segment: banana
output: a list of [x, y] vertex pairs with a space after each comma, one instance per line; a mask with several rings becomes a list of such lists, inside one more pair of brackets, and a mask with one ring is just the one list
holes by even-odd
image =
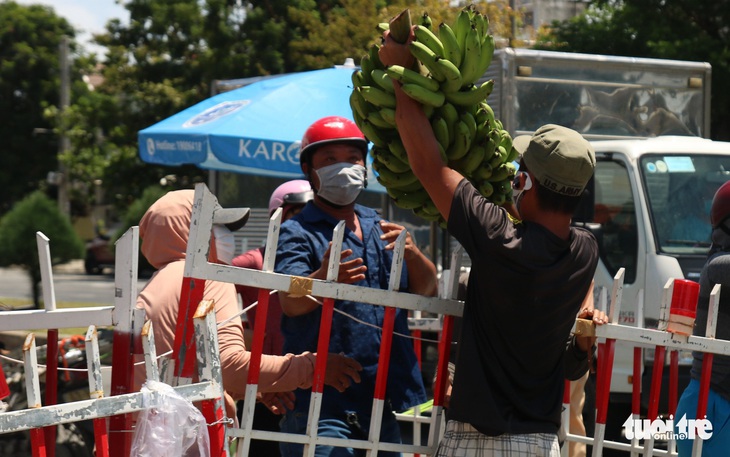
[[[422, 206], [430, 198], [425, 189], [422, 188], [412, 192], [400, 192], [396, 189], [387, 189], [389, 194], [393, 200], [395, 205], [403, 209], [414, 209]], [[391, 192], [396, 193], [395, 197]]]
[[507, 180], [510, 178], [514, 178], [516, 169], [512, 163], [504, 163], [495, 168], [494, 168], [491, 176], [488, 181], [495, 182]]
[[511, 148], [508, 152], [507, 156], [505, 160], [506, 163], [511, 163], [519, 158], [519, 152], [513, 147], [511, 147]]
[[506, 179], [499, 181], [491, 181], [494, 189], [495, 194], [501, 194], [507, 196], [508, 194], [511, 198], [512, 193], [511, 180]]
[[397, 137], [388, 142], [387, 146], [391, 153], [395, 156], [400, 160], [407, 163], [409, 162], [407, 152], [400, 139], [400, 137]]
[[392, 65], [385, 69], [386, 73], [393, 79], [403, 83], [409, 83], [418, 84], [432, 91], [437, 91], [440, 87], [439, 82], [408, 68], [398, 65]]
[[424, 105], [428, 105], [434, 107], [438, 107], [442, 106], [445, 100], [445, 94], [441, 91], [431, 91], [417, 84], [409, 84], [402, 84], [402, 90], [410, 97]]
[[378, 87], [384, 90], [389, 93], [395, 93], [393, 83], [389, 75], [382, 69], [377, 68], [372, 70], [371, 75], [372, 79]]
[[396, 126], [396, 115], [395, 110], [391, 108], [381, 107], [379, 110], [380, 114], [384, 121], [391, 125], [391, 126], [395, 128]]
[[385, 187], [392, 187], [398, 189], [402, 189], [406, 186], [412, 185], [414, 182], [418, 182], [418, 179], [414, 173], [410, 170], [400, 173], [396, 173], [390, 170], [382, 164], [374, 165], [379, 162], [374, 161], [373, 166], [378, 173], [379, 178]]
[[429, 221], [436, 222], [441, 220], [443, 217], [439, 214], [436, 215], [428, 213], [422, 208], [424, 207], [420, 207], [412, 210], [415, 215]]
[[366, 101], [378, 107], [395, 108], [396, 105], [395, 96], [375, 86], [362, 86], [355, 89], [360, 92]]
[[494, 112], [490, 105], [485, 101], [481, 102], [477, 111], [477, 120], [476, 118], [478, 124], [482, 124], [490, 122], [494, 120]]
[[479, 72], [480, 76], [485, 74], [490, 65], [493, 58], [495, 47], [495, 41], [493, 35], [487, 35], [482, 42], [481, 47], [481, 53], [479, 65]]
[[439, 37], [442, 43], [444, 50], [444, 57], [451, 61], [457, 68], [460, 66], [462, 58], [462, 52], [454, 31], [446, 22], [441, 22], [438, 29]]
[[455, 129], [454, 138], [446, 152], [449, 162], [459, 160], [467, 154], [471, 145], [472, 140], [468, 126], [463, 121], [459, 120], [455, 125]]
[[429, 198], [430, 199], [425, 200], [422, 206], [421, 205], [421, 209], [424, 213], [435, 216], [440, 216], [440, 213], [434, 202]]
[[350, 95], [349, 103], [350, 102], [351, 109], [355, 112], [363, 119], [367, 118], [370, 108], [360, 92], [357, 90], [353, 90]]
[[459, 68], [461, 72], [463, 84], [465, 87], [475, 83], [482, 75], [479, 67], [481, 56], [481, 40], [475, 25], [472, 25], [467, 33], [465, 41], [464, 56], [461, 64]]
[[450, 142], [449, 129], [445, 119], [439, 115], [435, 115], [431, 120], [431, 126], [434, 134], [439, 144], [445, 149], [449, 148]]
[[454, 92], [459, 90], [462, 85], [462, 79], [460, 71], [456, 65], [446, 58], [436, 58], [434, 64], [435, 66], [439, 67], [439, 70], [444, 77], [444, 80], [440, 87], [445, 92]]
[[415, 25], [413, 28], [413, 32], [415, 36], [416, 40], [422, 43], [428, 47], [432, 52], [441, 57], [445, 57], [445, 52], [444, 47], [439, 37], [434, 34], [430, 29], [421, 25]]
[[485, 150], [485, 146], [482, 144], [472, 146], [467, 154], [462, 158], [454, 162], [453, 163], [453, 168], [460, 172], [465, 176], [470, 177], [483, 161]]
[[497, 146], [496, 150], [490, 161], [490, 165], [494, 168], [496, 168], [501, 165], [506, 157], [506, 152], [503, 147], [499, 146]]
[[477, 189], [481, 195], [482, 195], [487, 198], [489, 198], [493, 195], [494, 191], [493, 184], [488, 181], [483, 181], [478, 184]]
[[381, 69], [385, 68], [384, 64], [380, 61], [379, 52], [380, 46], [376, 44], [372, 44], [368, 50], [368, 54], [370, 59], [373, 64], [374, 68]]
[[428, 13], [424, 12], [421, 17], [421, 25], [426, 28], [431, 29], [432, 27], [432, 20]]
[[379, 129], [375, 126], [367, 119], [363, 119], [361, 125], [359, 125], [360, 129], [368, 140], [376, 146], [381, 147], [387, 147], [387, 139], [381, 134], [382, 130]]
[[[502, 146], [505, 150], [506, 152], [510, 152], [512, 148], [512, 140], [511, 136], [507, 130], [502, 129], [501, 131], [500, 129], [500, 141], [499, 146]], [[506, 154], [505, 159], [506, 157], [509, 154]]]
[[489, 80], [478, 86], [472, 86], [467, 89], [455, 92], [445, 93], [446, 99], [453, 104], [463, 106], [469, 106], [477, 104], [482, 101], [487, 99], [487, 98], [492, 91], [494, 86], [494, 80]]
[[472, 172], [472, 177], [477, 180], [481, 181], [484, 180], [488, 180], [491, 178], [493, 171], [492, 167], [490, 166], [488, 162], [483, 161], [477, 168], [477, 169]]
[[382, 116], [380, 110], [373, 110], [368, 113], [366, 118], [371, 124], [380, 129], [394, 129], [395, 126], [387, 122]]
[[361, 59], [360, 63], [361, 73], [362, 71], [363, 84], [359, 85], [355, 85], [355, 87], [360, 87], [364, 85], [369, 86], [375, 84], [371, 76], [372, 70], [375, 70], [375, 65], [370, 58], [369, 54], [364, 54]]
[[361, 69], [359, 69], [352, 72], [351, 79], [354, 87], [359, 87], [365, 85], [366, 85], [365, 80], [365, 78]]
[[456, 20], [454, 30], [462, 57], [461, 58], [460, 64], [463, 63], [464, 53], [466, 40], [466, 36], [468, 32], [471, 27], [471, 21], [470, 17], [469, 12], [465, 7], [459, 13]]
[[423, 43], [419, 41], [413, 41], [409, 43], [409, 48], [412, 54], [429, 72], [433, 78], [442, 83], [447, 78], [441, 72], [440, 66], [435, 66], [436, 59], [441, 57], [436, 54], [427, 46]]
[[376, 31], [377, 31], [382, 34], [383, 32], [388, 31], [390, 27], [390, 23], [388, 22], [381, 22], [376, 25]]
[[475, 118], [469, 112], [465, 111], [460, 114], [460, 120], [466, 124], [469, 129], [470, 134], [472, 138], [476, 137], [477, 126]]
[[411, 168], [409, 164], [400, 160], [393, 154], [390, 151], [387, 147], [375, 147], [371, 150], [374, 154], [374, 159], [378, 161], [387, 167], [387, 169], [395, 173], [403, 173], [410, 170]]
[[489, 22], [487, 16], [482, 14], [478, 10], [474, 12], [473, 21], [476, 26], [478, 32], [480, 37], [485, 37], [488, 33]]
[[491, 202], [496, 205], [500, 206], [504, 205], [507, 200], [507, 195], [502, 193], [494, 192], [490, 198]]
[[439, 114], [444, 118], [449, 128], [449, 136], [451, 142], [454, 136], [455, 123], [459, 120], [459, 114], [455, 106], [449, 102], [445, 102], [438, 110]]
[[488, 134], [486, 137], [486, 142], [485, 146], [486, 148], [484, 161], [487, 162], [491, 162], [492, 159], [496, 151], [497, 145], [497, 144]]

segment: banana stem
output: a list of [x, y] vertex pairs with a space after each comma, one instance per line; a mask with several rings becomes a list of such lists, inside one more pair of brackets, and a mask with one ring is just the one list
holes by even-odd
[[389, 29], [392, 38], [399, 43], [406, 43], [409, 36], [412, 24], [409, 9], [405, 9], [391, 20]]

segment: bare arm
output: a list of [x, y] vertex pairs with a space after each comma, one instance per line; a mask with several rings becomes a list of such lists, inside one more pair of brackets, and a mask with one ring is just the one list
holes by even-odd
[[[419, 179], [445, 220], [449, 219], [450, 209], [456, 188], [463, 178], [461, 174], [450, 168], [444, 162], [439, 151], [439, 147], [429, 122], [423, 111], [421, 104], [412, 99], [401, 90], [400, 83], [393, 81], [396, 93], [396, 122], [399, 133], [408, 155], [409, 162], [414, 173]], [[397, 65], [409, 66], [413, 59], [407, 47], [394, 41], [387, 31], [384, 35], [385, 43], [381, 48], [379, 56], [385, 65]]]
[[[436, 266], [420, 250], [414, 242], [409, 232], [405, 244], [404, 259], [408, 269], [409, 292], [426, 296], [436, 296], [438, 289], [438, 284]], [[395, 240], [405, 227], [391, 222], [381, 221], [380, 226], [384, 233], [380, 238], [389, 242], [385, 249], [390, 250], [394, 249]]]

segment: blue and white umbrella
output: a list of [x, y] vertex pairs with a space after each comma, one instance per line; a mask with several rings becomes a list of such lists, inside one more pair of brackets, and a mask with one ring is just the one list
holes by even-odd
[[[326, 116], [337, 115], [353, 119], [349, 99], [352, 89], [351, 75], [356, 68], [350, 64], [327, 69], [288, 74], [261, 80], [243, 87], [216, 95], [139, 132], [138, 141], [140, 157], [145, 162], [166, 165], [194, 164], [205, 169], [287, 178], [302, 177], [299, 161], [299, 147], [301, 138], [307, 127], [316, 120]], [[368, 190], [384, 190], [375, 179], [370, 179]]]

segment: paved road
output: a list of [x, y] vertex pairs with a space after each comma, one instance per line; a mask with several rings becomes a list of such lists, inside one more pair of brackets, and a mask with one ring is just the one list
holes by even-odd
[[[84, 274], [82, 268], [78, 268], [74, 265], [62, 266], [54, 269], [53, 276], [54, 291], [57, 302], [64, 301], [94, 303], [102, 306], [114, 304], [114, 278], [113, 273], [98, 275], [90, 275]], [[15, 268], [0, 268], [0, 298], [32, 299], [31, 283], [26, 271]], [[138, 291], [142, 288], [148, 279], [144, 278], [138, 282]]]

